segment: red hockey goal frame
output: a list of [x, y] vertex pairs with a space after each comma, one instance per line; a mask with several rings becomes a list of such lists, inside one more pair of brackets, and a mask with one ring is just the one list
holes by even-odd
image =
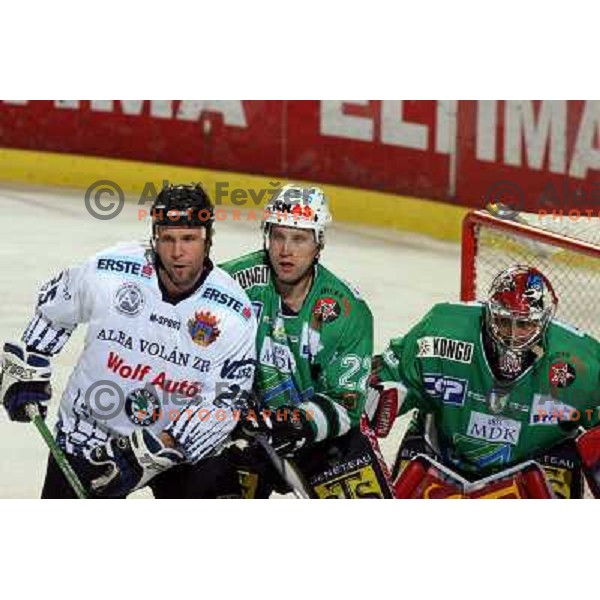
[[484, 227], [512, 233], [523, 238], [543, 243], [573, 252], [600, 259], [600, 247], [585, 241], [511, 220], [498, 218], [485, 211], [471, 211], [464, 217], [462, 232], [461, 277], [461, 300], [466, 301], [476, 300], [476, 283], [477, 279], [476, 264], [478, 249], [477, 227]]

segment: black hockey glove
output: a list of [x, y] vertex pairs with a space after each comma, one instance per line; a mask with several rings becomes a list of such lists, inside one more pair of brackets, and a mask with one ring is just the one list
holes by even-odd
[[292, 407], [281, 407], [276, 410], [262, 410], [256, 414], [256, 419], [248, 417], [242, 422], [242, 430], [245, 435], [250, 438], [260, 435], [267, 441], [280, 456], [291, 457], [299, 450], [314, 442], [315, 435], [308, 416], [305, 412], [300, 409]]
[[150, 431], [144, 429], [135, 431], [128, 436], [115, 437], [105, 444], [92, 449], [87, 459], [95, 472], [91, 479], [91, 488], [94, 493], [99, 496], [118, 498], [123, 497], [135, 490], [143, 487], [156, 475], [182, 462], [184, 456], [177, 450], [166, 446], [159, 437]]
[[14, 421], [27, 422], [31, 420], [27, 413], [27, 405], [36, 404], [40, 414], [45, 418], [47, 411], [47, 404], [51, 397], [51, 389], [50, 384], [51, 370], [49, 357], [33, 352], [28, 352], [24, 345], [19, 343], [5, 343], [1, 360], [2, 369], [0, 375], [0, 396], [10, 419]]

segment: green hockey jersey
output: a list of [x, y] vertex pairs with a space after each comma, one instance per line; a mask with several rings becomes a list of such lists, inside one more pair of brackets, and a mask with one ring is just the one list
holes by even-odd
[[373, 319], [369, 308], [357, 292], [320, 264], [316, 265], [312, 286], [298, 314], [291, 316], [284, 313], [280, 296], [271, 277], [271, 270], [264, 251], [258, 251], [220, 265], [242, 286], [250, 298], [258, 321], [257, 348], [258, 366], [256, 372], [255, 387], [263, 407], [274, 409], [284, 406], [297, 408], [306, 412], [317, 441], [342, 435], [358, 424], [366, 400], [366, 383], [369, 375], [373, 346]]
[[393, 339], [383, 354], [379, 376], [382, 382], [400, 382], [408, 389], [401, 412], [417, 407], [423, 412], [433, 414], [443, 459], [463, 471], [481, 476], [531, 458], [565, 440], [580, 426], [588, 428], [599, 423], [600, 387], [600, 344], [594, 339], [574, 329], [555, 321], [550, 324], [546, 334], [543, 354], [513, 382], [503, 384], [495, 379], [485, 354], [482, 340], [483, 304], [445, 303], [434, 306], [428, 314], [402, 338]]

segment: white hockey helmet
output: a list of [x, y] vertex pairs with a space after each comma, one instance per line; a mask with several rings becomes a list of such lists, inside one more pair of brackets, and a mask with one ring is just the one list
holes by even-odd
[[295, 184], [287, 184], [266, 205], [261, 225], [266, 239], [269, 232], [270, 226], [274, 224], [302, 229], [310, 229], [314, 231], [316, 243], [323, 249], [325, 229], [332, 221], [332, 217], [329, 207], [329, 202], [323, 190], [318, 187], [305, 187]]

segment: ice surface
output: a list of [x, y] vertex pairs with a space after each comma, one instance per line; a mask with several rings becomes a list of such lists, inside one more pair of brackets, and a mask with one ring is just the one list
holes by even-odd
[[[38, 286], [69, 265], [77, 264], [96, 252], [117, 242], [146, 238], [149, 233], [149, 222], [138, 218], [140, 207], [135, 199], [128, 201], [120, 215], [109, 221], [96, 220], [87, 212], [82, 192], [11, 186], [0, 187], [0, 201], [2, 208], [2, 242], [0, 246], [0, 341], [18, 339], [31, 316]], [[335, 224], [328, 234], [322, 262], [335, 273], [349, 280], [358, 288], [371, 307], [375, 320], [375, 350], [381, 351], [389, 339], [403, 332], [436, 302], [459, 297], [459, 245], [435, 241], [419, 235]], [[47, 449], [33, 425], [10, 423], [5, 412], [0, 410], [0, 497], [23, 498], [39, 497], [45, 471]], [[263, 244], [258, 224], [242, 213], [240, 222], [229, 216], [217, 224], [212, 256], [219, 262], [256, 249]], [[50, 408], [49, 424], [53, 425], [60, 395], [82, 346], [84, 329], [80, 327], [54, 362], [53, 398]], [[382, 448], [387, 461], [392, 460], [401, 426], [396, 426], [389, 439], [383, 440]]]

